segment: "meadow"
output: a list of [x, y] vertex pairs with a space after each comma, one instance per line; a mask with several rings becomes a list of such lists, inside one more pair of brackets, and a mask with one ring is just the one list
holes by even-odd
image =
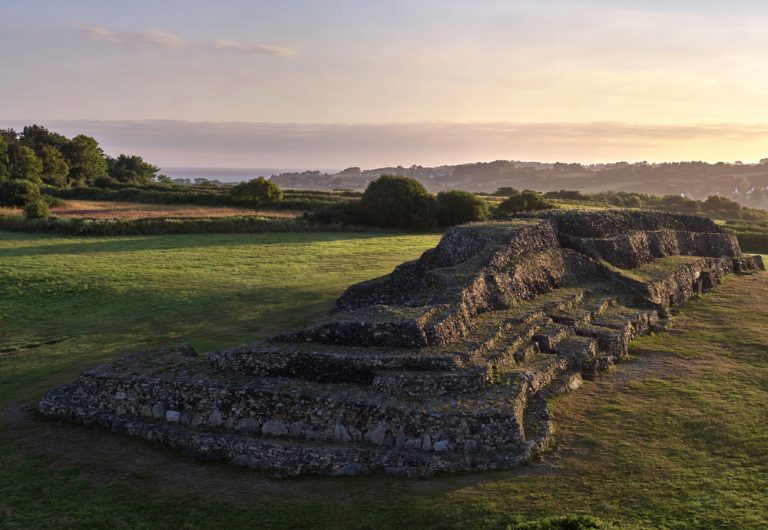
[[320, 233], [213, 234], [83, 238], [0, 231], [0, 528], [192, 528], [209, 527], [374, 528], [419, 527], [460, 528], [554, 528], [552, 517], [567, 516], [601, 528], [756, 528], [768, 526], [768, 336], [764, 306], [768, 293], [768, 273], [728, 278], [716, 291], [686, 304], [667, 332], [635, 341], [627, 362], [575, 392], [555, 399], [556, 445], [542, 460], [512, 471], [452, 475], [430, 480], [406, 480], [381, 476], [340, 478], [316, 477], [283, 480], [235, 467], [192, 462], [170, 450], [98, 430], [44, 420], [35, 415], [35, 403], [46, 389], [71, 381], [79, 371], [138, 349], [189, 341], [200, 353], [268, 336], [324, 313], [347, 285], [385, 273], [437, 243], [439, 234]]

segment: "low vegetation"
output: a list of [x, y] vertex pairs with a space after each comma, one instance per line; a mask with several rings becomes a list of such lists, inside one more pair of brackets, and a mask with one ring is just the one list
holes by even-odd
[[531, 211], [543, 210], [557, 208], [553, 202], [549, 201], [541, 194], [530, 190], [527, 190], [520, 193], [515, 193], [510, 195], [498, 205], [497, 210], [500, 214], [514, 214]]
[[210, 184], [197, 184], [178, 186], [155, 184], [138, 187], [118, 184], [103, 188], [88, 187], [84, 188], [70, 188], [66, 189], [43, 187], [42, 191], [47, 195], [63, 200], [89, 200], [123, 202], [132, 202], [152, 204], [178, 204], [212, 206], [268, 207], [272, 209], [315, 211], [331, 205], [343, 204], [352, 201], [358, 200], [361, 194], [352, 192], [314, 191], [303, 191], [283, 190], [283, 198], [278, 202], [268, 204], [260, 199], [256, 205], [244, 201], [238, 202], [234, 200], [230, 192], [231, 186], [221, 186]]
[[768, 333], [760, 307], [768, 295], [767, 275], [728, 278], [716, 291], [685, 305], [668, 332], [635, 341], [628, 361], [575, 392], [555, 399], [556, 448], [541, 461], [512, 471], [445, 476], [436, 480], [418, 481], [382, 477], [316, 478], [276, 481], [263, 474], [225, 466], [196, 463], [167, 450], [102, 431], [40, 420], [33, 412], [34, 403], [46, 389], [71, 381], [79, 371], [138, 349], [189, 341], [201, 352], [249, 341], [294, 327], [322, 314], [348, 284], [385, 273], [435, 244], [440, 236], [330, 233], [84, 238], [0, 232], [0, 316], [4, 329], [0, 359], [0, 527], [113, 527], [116, 520], [126, 527], [403, 527], [548, 529], [557, 528], [758, 528], [768, 525], [768, 446], [764, 443], [768, 412]]
[[257, 178], [234, 185], [229, 190], [230, 197], [235, 204], [240, 204], [252, 206], [258, 206], [273, 205], [282, 201], [284, 197], [283, 191], [274, 183], [262, 177]]
[[756, 253], [764, 253], [768, 254], [768, 220], [762, 221], [729, 221], [724, 224], [724, 228], [735, 233], [743, 250]]
[[[680, 195], [667, 195], [661, 196], [638, 193], [618, 192], [583, 193], [579, 191], [569, 190], [562, 190], [544, 193], [545, 198], [568, 204], [596, 206], [649, 209], [680, 213], [697, 214], [719, 219], [768, 220], [768, 211], [760, 209], [744, 207], [737, 202], [722, 196], [713, 195], [703, 200], [696, 200]], [[508, 188], [498, 190], [510, 190]]]

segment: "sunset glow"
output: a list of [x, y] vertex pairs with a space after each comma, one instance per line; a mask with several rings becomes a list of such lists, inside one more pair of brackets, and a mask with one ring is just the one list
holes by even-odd
[[[165, 148], [153, 147], [153, 159], [165, 164], [329, 166], [346, 164], [435, 163], [498, 158], [593, 161], [661, 159], [756, 160], [768, 155], [765, 132], [768, 122], [768, 73], [763, 52], [768, 48], [768, 9], [764, 3], [745, 0], [729, 2], [678, 0], [634, 2], [616, 1], [402, 1], [377, 3], [348, 1], [228, 2], [153, 2], [146, 0], [128, 3], [31, 1], [13, 2], [1, 1], [0, 62], [5, 73], [0, 79], [0, 119], [12, 124], [33, 121], [65, 127], [68, 120], [100, 120], [84, 130], [98, 135], [115, 127], [143, 132], [162, 126], [153, 120], [205, 122], [198, 130], [220, 146], [204, 156], [180, 137], [170, 137]], [[275, 139], [281, 138], [286, 124], [312, 124], [318, 151], [242, 149], [233, 154], [216, 134], [218, 122], [265, 123]], [[349, 153], [344, 127], [365, 126], [377, 151]], [[105, 149], [126, 149], [121, 136], [104, 136]], [[413, 146], [412, 130], [440, 131]], [[114, 124], [124, 120], [140, 120], [141, 124]], [[451, 145], [454, 137], [465, 147]], [[195, 128], [181, 123], [181, 131]]]

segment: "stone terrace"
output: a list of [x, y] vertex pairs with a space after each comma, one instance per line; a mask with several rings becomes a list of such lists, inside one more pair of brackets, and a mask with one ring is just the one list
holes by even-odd
[[677, 305], [716, 286], [724, 274], [764, 269], [759, 256], [743, 256], [735, 239], [705, 218], [661, 213], [659, 212], [549, 212], [512, 222], [471, 224], [449, 228], [438, 246], [383, 277], [349, 287], [329, 315], [305, 327], [260, 342], [200, 356], [188, 345], [146, 352], [85, 372], [74, 383], [47, 393], [38, 407], [45, 414], [167, 444], [197, 458], [225, 461], [274, 472], [280, 476], [312, 473], [341, 475], [377, 472], [423, 477], [437, 472], [507, 468], [525, 462], [548, 446], [553, 431], [546, 398], [556, 393], [577, 388], [584, 377], [593, 377], [623, 357], [634, 336], [662, 329]]

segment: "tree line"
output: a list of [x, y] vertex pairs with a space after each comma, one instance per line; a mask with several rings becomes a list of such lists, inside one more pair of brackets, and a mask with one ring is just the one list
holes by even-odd
[[23, 206], [29, 217], [46, 216], [48, 202], [41, 193], [42, 186], [58, 188], [105, 186], [115, 183], [131, 184], [141, 186], [156, 182], [169, 182], [168, 176], [158, 175], [159, 168], [143, 160], [141, 156], [121, 154], [115, 158], [106, 155], [94, 138], [82, 134], [69, 138], [39, 125], [28, 125], [20, 132], [10, 129], [0, 130], [0, 206]]

